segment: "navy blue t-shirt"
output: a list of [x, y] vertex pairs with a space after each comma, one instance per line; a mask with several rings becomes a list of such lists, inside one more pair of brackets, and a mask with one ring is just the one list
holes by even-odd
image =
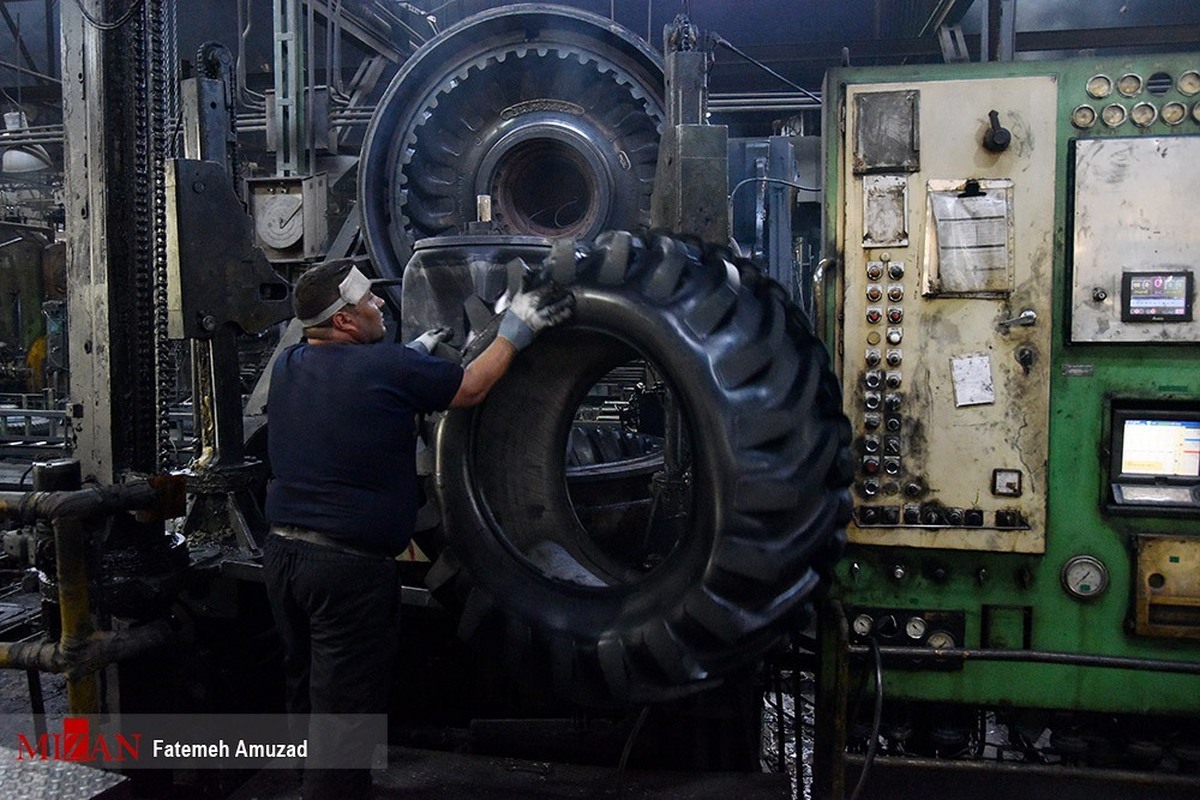
[[267, 491], [266, 516], [271, 523], [314, 530], [354, 547], [391, 555], [401, 553], [411, 540], [418, 500], [415, 460], [417, 414], [447, 409], [464, 376], [460, 366], [395, 343], [310, 345], [302, 343], [282, 351], [273, 368], [267, 406], [269, 418], [269, 455], [274, 477]]

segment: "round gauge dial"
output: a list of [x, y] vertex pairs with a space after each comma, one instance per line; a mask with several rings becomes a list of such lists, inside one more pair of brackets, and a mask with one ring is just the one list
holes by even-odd
[[1105, 124], [1110, 127], [1117, 127], [1124, 123], [1127, 112], [1123, 106], [1114, 103], [1107, 106], [1101, 111], [1101, 116]]
[[1107, 76], [1102, 74], [1098, 74], [1091, 77], [1086, 84], [1086, 92], [1092, 97], [1097, 99], [1106, 97], [1111, 93], [1113, 86], [1111, 79]]
[[1192, 96], [1200, 93], [1200, 72], [1192, 69], [1181, 74], [1177, 82], [1178, 91], [1186, 96]]
[[923, 618], [918, 616], [913, 616], [907, 621], [905, 627], [905, 632], [908, 637], [915, 640], [919, 640], [925, 633], [927, 628], [927, 624]]
[[1109, 576], [1107, 568], [1099, 559], [1088, 555], [1079, 555], [1068, 560], [1062, 568], [1061, 579], [1064, 588], [1071, 595], [1080, 599], [1090, 599], [1103, 593], [1108, 588]]
[[954, 648], [957, 644], [953, 636], [948, 632], [941, 630], [936, 630], [930, 633], [926, 641], [927, 646], [936, 649], [941, 649]]
[[874, 626], [872, 618], [866, 614], [859, 614], [853, 621], [852, 626], [854, 633], [860, 636], [866, 636], [870, 634]]
[[1140, 93], [1143, 87], [1143, 82], [1141, 77], [1133, 73], [1127, 73], [1118, 79], [1116, 85], [1117, 91], [1121, 94], [1127, 97], [1132, 97]]
[[1145, 128], [1154, 123], [1157, 118], [1158, 114], [1157, 110], [1154, 105], [1148, 102], [1140, 102], [1133, 106], [1130, 112], [1130, 118], [1138, 127]]
[[1183, 104], [1177, 101], [1173, 101], [1165, 104], [1160, 113], [1162, 120], [1166, 123], [1173, 126], [1180, 124], [1187, 117], [1187, 109]]
[[278, 249], [287, 248], [299, 241], [303, 234], [302, 196], [294, 194], [277, 194], [261, 199], [258, 203], [257, 211], [256, 230], [261, 240], [270, 247]]
[[1077, 128], [1084, 129], [1089, 128], [1095, 123], [1097, 116], [1096, 111], [1089, 105], [1084, 104], [1075, 108], [1071, 115], [1071, 124]]

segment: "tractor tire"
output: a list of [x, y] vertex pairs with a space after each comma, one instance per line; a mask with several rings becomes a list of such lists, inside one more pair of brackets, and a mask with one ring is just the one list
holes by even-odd
[[[480, 407], [449, 411], [437, 428], [435, 476], [446, 546], [426, 580], [437, 597], [460, 605], [459, 637], [504, 662], [513, 675], [583, 706], [609, 709], [676, 698], [712, 687], [746, 667], [808, 622], [814, 592], [841, 552], [850, 511], [851, 434], [825, 348], [777, 284], [723, 250], [656, 234], [605, 233], [588, 249], [560, 240], [546, 263], [556, 280], [573, 290], [577, 305], [571, 322], [545, 332], [523, 352]], [[689, 520], [676, 540], [651, 563], [626, 558], [594, 543], [574, 513], [564, 475], [575, 409], [594, 382], [632, 358], [653, 363], [677, 400], [687, 438]]]

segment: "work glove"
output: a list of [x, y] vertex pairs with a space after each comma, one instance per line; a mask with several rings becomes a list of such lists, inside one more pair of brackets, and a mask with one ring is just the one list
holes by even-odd
[[453, 329], [443, 326], [428, 330], [406, 344], [405, 346], [427, 355], [430, 354], [438, 343], [447, 341], [453, 336]]
[[572, 316], [576, 298], [571, 292], [549, 278], [544, 271], [535, 272], [525, 268], [519, 289], [512, 297], [501, 321], [497, 335], [510, 341], [518, 351], [527, 347], [540, 332], [568, 320]]

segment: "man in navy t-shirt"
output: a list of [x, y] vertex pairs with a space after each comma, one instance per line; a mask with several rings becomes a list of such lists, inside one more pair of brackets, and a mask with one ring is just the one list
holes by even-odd
[[[418, 501], [415, 455], [418, 415], [478, 404], [538, 332], [570, 317], [574, 297], [552, 284], [514, 293], [495, 340], [465, 368], [428, 354], [447, 331], [430, 331], [408, 345], [384, 342], [383, 300], [371, 291], [371, 282], [347, 259], [317, 265], [302, 275], [294, 290], [293, 309], [304, 327], [304, 341], [281, 352], [273, 367], [268, 399], [270, 459], [274, 476], [267, 493], [266, 514], [272, 529], [264, 548], [264, 574], [273, 614], [284, 644], [288, 712], [293, 714], [354, 715], [386, 713], [391, 665], [397, 649], [398, 596], [396, 556], [406, 548], [412, 536]], [[305, 772], [303, 794], [305, 798], [365, 796], [370, 786], [369, 770], [326, 770], [334, 750], [350, 753], [355, 744], [353, 718], [319, 717], [324, 723], [308, 731], [310, 769]]]

